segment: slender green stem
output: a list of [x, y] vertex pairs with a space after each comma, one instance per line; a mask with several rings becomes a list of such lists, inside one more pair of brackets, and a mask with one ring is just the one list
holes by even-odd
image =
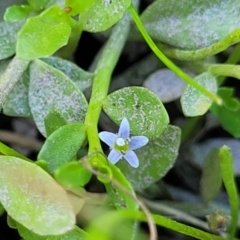
[[103, 102], [107, 96], [112, 73], [115, 67], [123, 48], [128, 35], [129, 30], [130, 26], [130, 17], [127, 13], [118, 24], [114, 27], [112, 32], [108, 40], [103, 49], [95, 70], [95, 76], [93, 80], [92, 93], [85, 121], [85, 124], [87, 128], [87, 132], [89, 143], [89, 153], [96, 151], [102, 152], [102, 150], [98, 135], [98, 130], [97, 128], [100, 115], [102, 108]]
[[233, 157], [230, 148], [226, 146], [224, 146], [220, 148], [219, 153], [219, 157], [222, 176], [223, 181], [227, 192], [228, 194], [231, 212], [231, 223], [229, 228], [230, 238], [231, 239], [233, 239], [236, 233], [238, 221], [239, 200], [237, 188], [234, 177]]
[[129, 9], [138, 28], [145, 40], [148, 44], [149, 46], [158, 58], [171, 70], [182, 79], [187, 83], [194, 87], [203, 94], [205, 95], [215, 102], [216, 104], [220, 105], [222, 104], [222, 100], [220, 97], [213, 93], [207, 90], [207, 89], [200, 85], [180, 69], [162, 53], [153, 41], [145, 29], [142, 23], [140, 18], [137, 13], [133, 5], [131, 5]]
[[[133, 219], [143, 221], [147, 221], [147, 217], [144, 213], [137, 210], [123, 210], [116, 212], [110, 212], [101, 216], [93, 221], [88, 230], [89, 234], [89, 240], [97, 239], [102, 240], [107, 238], [112, 230], [125, 219]], [[150, 214], [152, 218], [157, 225], [164, 227], [197, 239], [206, 240], [224, 240], [224, 238], [217, 236], [189, 226], [183, 224], [170, 219], [166, 217], [154, 214]]]
[[240, 80], [240, 67], [239, 65], [223, 64], [210, 64], [208, 65], [207, 65], [209, 70], [213, 75], [218, 76], [224, 76], [224, 78], [221, 78], [221, 82], [219, 81], [222, 85], [222, 83], [226, 76], [227, 77], [232, 77]]
[[29, 64], [30, 61], [23, 60], [18, 58], [15, 56], [10, 63], [7, 68], [4, 72], [0, 77], [0, 110], [1, 110], [6, 99], [13, 88], [17, 82], [21, 77], [24, 72], [27, 68]]

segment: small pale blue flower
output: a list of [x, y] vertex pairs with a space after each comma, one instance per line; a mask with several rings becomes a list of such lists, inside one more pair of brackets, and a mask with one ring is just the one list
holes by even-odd
[[116, 164], [120, 159], [124, 158], [132, 167], [137, 168], [139, 165], [139, 161], [137, 155], [132, 151], [142, 147], [148, 143], [148, 138], [144, 136], [136, 136], [130, 137], [130, 127], [127, 118], [123, 118], [122, 122], [121, 122], [119, 130], [117, 134], [114, 134], [110, 132], [104, 131], [99, 133], [99, 138], [109, 146], [111, 150], [108, 156], [108, 159], [112, 164]]

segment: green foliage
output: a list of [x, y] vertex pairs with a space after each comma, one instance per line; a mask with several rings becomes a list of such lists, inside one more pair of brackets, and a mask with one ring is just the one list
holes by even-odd
[[73, 230], [67, 232], [59, 236], [41, 236], [34, 233], [23, 226], [21, 224], [17, 223], [17, 228], [20, 235], [24, 240], [85, 240], [88, 234], [81, 229], [76, 226], [74, 226]]
[[172, 168], [175, 161], [177, 157], [180, 143], [180, 129], [177, 127], [169, 125], [160, 136], [156, 139], [152, 140], [144, 147], [137, 150], [136, 153], [140, 162], [140, 167], [133, 171], [131, 166], [125, 161], [120, 161], [117, 165], [133, 186], [135, 190], [139, 191], [144, 189], [150, 186], [157, 181], [164, 177], [168, 171]]
[[203, 1], [194, 1], [194, 2], [186, 0], [179, 1], [171, 0], [157, 0], [152, 4], [142, 13], [141, 18], [150, 36], [157, 40], [178, 48], [187, 50], [188, 49], [195, 50], [207, 47], [221, 40], [234, 31], [239, 28], [239, 15], [237, 10], [240, 5], [239, 1], [235, 0], [231, 0], [231, 4], [223, 0]]
[[[240, 41], [239, 14], [240, 3], [236, 0], [191, 1], [157, 0], [148, 5], [140, 17], [137, 11], [140, 1], [136, 0], [20, 0], [0, 1], [0, 12], [6, 22], [0, 22], [0, 109], [6, 116], [29, 117], [46, 140], [37, 142], [39, 149], [35, 162], [0, 142], [0, 214], [7, 211], [9, 227], [16, 228], [23, 240], [126, 239], [157, 239], [155, 224], [192, 237], [204, 240], [235, 239], [237, 230], [239, 210], [239, 196], [234, 177], [239, 176], [239, 140], [213, 137], [199, 144], [198, 140], [209, 136], [208, 130], [220, 125], [237, 139], [240, 135], [240, 102], [234, 95], [234, 88], [228, 88], [229, 82], [224, 83], [225, 76], [240, 79], [239, 56], [240, 44], [223, 54], [229, 55], [225, 63], [218, 57], [207, 58], [221, 52]], [[88, 62], [88, 53], [75, 51], [83, 31], [87, 31], [104, 43], [88, 70], [84, 70], [72, 62], [76, 57]], [[21, 134], [27, 135], [26, 141], [31, 141], [31, 130], [23, 128], [17, 118], [12, 125], [17, 134], [1, 129], [0, 138], [14, 146], [23, 144]], [[146, 51], [135, 42], [124, 44], [138, 35], [132, 24], [135, 23], [143, 38], [157, 58], [147, 57], [143, 63], [135, 62]], [[114, 70], [121, 54], [135, 66], [116, 77]], [[147, 221], [149, 228], [149, 237], [141, 233], [139, 221]], [[206, 214], [210, 229], [222, 235], [210, 234], [205, 222], [194, 217], [203, 218]], [[186, 189], [170, 186], [174, 180], [181, 180]], [[229, 205], [222, 203], [216, 197], [218, 193], [225, 198], [229, 197]], [[126, 118], [117, 133], [115, 126]], [[166, 55], [183, 61], [172, 62]], [[101, 145], [99, 136], [110, 148]], [[162, 178], [174, 167], [173, 171], [161, 182]], [[184, 224], [171, 219], [172, 215]], [[75, 226], [75, 220], [84, 230]], [[139, 166], [132, 164], [128, 165], [132, 162], [139, 162]], [[181, 127], [169, 125], [169, 121]], [[172, 173], [176, 178], [168, 180]], [[187, 226], [195, 225], [203, 230]], [[161, 214], [152, 214], [149, 209]], [[99, 130], [106, 132], [99, 135]], [[154, 199], [162, 199], [161, 203]], [[179, 237], [172, 234], [173, 239]], [[141, 193], [141, 199], [136, 193]], [[221, 188], [222, 181], [225, 189]]]
[[106, 30], [120, 20], [127, 9], [130, 5], [131, 4], [131, 0], [95, 0], [93, 4], [87, 7], [89, 8], [83, 12], [80, 16], [79, 18], [79, 22], [81, 26], [85, 31], [94, 32], [98, 32]]
[[87, 88], [91, 86], [92, 82], [91, 80], [93, 76], [93, 73], [92, 73], [85, 71], [77, 66], [77, 65], [69, 61], [56, 57], [51, 57], [47, 58], [44, 58], [41, 60], [61, 71], [71, 79], [78, 87], [81, 91], [83, 91], [87, 89]]
[[67, 123], [72, 122], [83, 122], [86, 113], [87, 107], [87, 102], [83, 94], [73, 82], [64, 74], [58, 70], [45, 63], [40, 60], [35, 60], [30, 66], [30, 73], [29, 100], [29, 104], [33, 118], [40, 132], [46, 137], [46, 132], [45, 127], [44, 120], [48, 114], [52, 111], [58, 111]]
[[41, 14], [35, 17], [29, 18], [22, 28], [18, 34], [18, 39], [16, 49], [16, 53], [18, 57], [26, 60], [30, 60], [42, 57], [47, 57], [51, 55], [63, 46], [67, 44], [71, 31], [71, 29], [69, 25], [67, 16], [63, 10], [59, 7], [55, 5], [41, 13]]
[[0, 60], [5, 59], [15, 54], [15, 48], [17, 40], [17, 33], [21, 28], [23, 24], [22, 20], [21, 22], [8, 23], [4, 22], [0, 22], [0, 45]]
[[119, 124], [123, 117], [126, 117], [129, 121], [131, 129], [133, 135], [143, 135], [153, 139], [157, 138], [164, 130], [167, 126], [169, 122], [168, 115], [163, 105], [160, 100], [156, 95], [145, 88], [137, 87], [127, 87], [114, 92], [108, 96], [104, 102], [103, 109], [111, 119], [115, 122]]
[[59, 167], [68, 162], [75, 159], [78, 151], [82, 145], [86, 137], [86, 133], [85, 126], [81, 123], [70, 123], [59, 128], [48, 137], [40, 151], [37, 158], [40, 160], [45, 160], [48, 164], [49, 171], [52, 173]]
[[89, 181], [91, 177], [91, 173], [86, 169], [81, 161], [73, 161], [75, 162], [70, 162], [63, 165], [58, 168], [54, 173], [54, 177], [61, 185], [67, 187], [65, 188], [69, 189], [81, 186], [82, 187], [86, 185]]
[[210, 202], [219, 192], [222, 184], [220, 165], [218, 155], [218, 149], [213, 149], [207, 157], [203, 167], [203, 170], [200, 183], [201, 185], [201, 194], [204, 201], [206, 203]]
[[233, 91], [229, 88], [220, 88], [219, 91], [219, 95], [223, 98], [224, 102], [224, 106], [219, 106], [215, 104], [212, 105], [211, 110], [214, 116], [218, 118], [222, 125], [225, 130], [235, 137], [238, 138], [240, 137], [240, 118], [239, 120], [240, 108], [239, 101], [235, 98], [232, 97]]
[[[192, 117], [202, 115], [206, 113], [211, 106], [212, 102], [211, 99], [210, 99], [201, 93], [195, 88], [190, 85], [188, 85], [184, 91], [181, 97], [181, 105], [185, 116], [190, 116]], [[210, 74], [206, 72], [207, 73], [203, 73], [195, 78], [196, 81], [210, 91], [216, 93], [217, 91], [217, 85], [216, 78], [214, 77]]]
[[32, 11], [32, 8], [28, 5], [14, 5], [8, 8], [7, 9], [4, 15], [4, 21], [9, 22], [14, 22], [19, 21], [25, 19], [29, 17]]
[[17, 221], [33, 232], [40, 235], [56, 235], [65, 233], [73, 228], [75, 221], [75, 217], [72, 208], [65, 191], [56, 183], [52, 177], [39, 167], [34, 164], [15, 157], [5, 156], [0, 156], [0, 187], [1, 191], [0, 198], [1, 203], [10, 216]]

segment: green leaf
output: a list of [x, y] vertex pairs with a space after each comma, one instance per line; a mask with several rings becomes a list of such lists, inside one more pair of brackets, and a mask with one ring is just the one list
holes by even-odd
[[82, 145], [86, 137], [86, 132], [84, 124], [80, 123], [71, 123], [61, 127], [50, 135], [45, 142], [38, 155], [37, 160], [44, 160], [48, 163], [49, 171], [52, 173], [59, 167], [75, 158], [78, 151]]
[[0, 60], [3, 59], [7, 58], [15, 54], [15, 51], [17, 39], [17, 33], [21, 28], [23, 24], [23, 21], [19, 22], [17, 22], [11, 23], [1, 22], [0, 25]]
[[86, 185], [89, 181], [92, 175], [89, 171], [89, 170], [86, 169], [81, 161], [73, 161], [75, 162], [70, 162], [63, 165], [58, 168], [54, 173], [54, 178], [55, 178], [57, 182], [58, 182], [63, 186], [68, 188], [66, 189], [69, 189], [81, 186], [82, 187]]
[[8, 213], [12, 218], [26, 227], [35, 233], [41, 235], [57, 235], [62, 234], [74, 228], [75, 218], [72, 207], [69, 201], [65, 190], [58, 185], [53, 178], [38, 166], [18, 158], [6, 156], [0, 156], [0, 201]]
[[165, 130], [160, 137], [156, 139], [151, 141], [145, 146], [135, 151], [139, 159], [140, 164], [138, 168], [134, 169], [124, 160], [118, 161], [117, 165], [121, 170], [122, 172], [131, 183], [135, 190], [139, 191], [148, 187], [165, 176], [165, 175], [172, 167], [178, 155], [178, 151], [181, 139], [180, 136], [181, 133], [179, 127], [169, 125]]
[[85, 240], [87, 237], [87, 233], [85, 232], [81, 229], [76, 226], [70, 231], [61, 235], [55, 236], [40, 236], [34, 233], [23, 226], [21, 224], [17, 223], [17, 228], [20, 235], [24, 240]]
[[103, 104], [103, 108], [106, 113], [115, 123], [120, 124], [121, 120], [125, 117], [129, 120], [132, 135], [142, 135], [146, 136], [151, 139], [157, 138], [164, 130], [167, 126], [169, 122], [168, 115], [163, 105], [158, 97], [153, 93], [145, 88], [141, 87], [126, 87], [112, 93], [106, 98]]
[[59, 111], [53, 110], [54, 111], [50, 111], [50, 113], [45, 117], [44, 122], [45, 127], [46, 131], [46, 135], [48, 136], [55, 131], [60, 127], [66, 124], [66, 122], [62, 116], [61, 115]]
[[132, 209], [138, 209], [138, 204], [134, 198], [135, 197], [135, 193], [133, 189], [133, 188], [124, 175], [115, 165], [111, 164], [110, 163], [109, 167], [112, 173], [112, 174], [114, 181], [118, 181], [116, 182], [122, 186], [120, 187], [115, 184], [109, 183], [105, 183], [105, 187], [112, 203], [117, 209], [121, 209], [125, 208]]
[[32, 116], [29, 105], [28, 101], [29, 81], [29, 69], [27, 69], [20, 78], [15, 85], [11, 91], [8, 95], [4, 103], [3, 107], [3, 111], [5, 115], [19, 117], [30, 117]]
[[182, 49], [200, 49], [211, 45], [221, 40], [239, 27], [240, 17], [238, 10], [240, 6], [240, 2], [237, 0], [232, 0], [230, 5], [226, 0], [198, 1], [194, 1], [184, 0], [180, 1], [172, 0], [156, 0], [145, 10], [141, 16], [141, 18], [150, 36], [157, 40]]
[[58, 70], [39, 60], [35, 60], [30, 66], [30, 75], [29, 98], [29, 105], [35, 122], [38, 128], [43, 135], [46, 136], [46, 132], [44, 122], [45, 117], [52, 111], [58, 111], [67, 123], [74, 122], [84, 122], [85, 116], [87, 109], [87, 102], [83, 94], [71, 80], [64, 74]]
[[71, 13], [69, 13], [73, 16], [78, 15], [76, 14], [82, 13], [89, 9], [94, 2], [97, 2], [97, 0], [89, 0], [85, 1], [81, 0], [66, 0], [66, 4], [64, 4], [68, 7], [71, 7], [72, 9]]
[[32, 161], [23, 155], [19, 153], [13, 149], [0, 142], [0, 153], [7, 156], [11, 156], [23, 159], [23, 160], [30, 161], [30, 162]]
[[201, 190], [201, 194], [204, 201], [206, 203], [210, 202], [219, 192], [222, 184], [221, 172], [219, 160], [218, 155], [218, 149], [213, 149], [208, 155], [203, 167], [203, 170], [200, 183]]
[[[185, 116], [190, 116], [192, 117], [202, 115], [206, 113], [211, 106], [212, 102], [213, 101], [201, 93], [195, 88], [190, 85], [188, 85], [184, 91], [181, 98], [181, 104], [183, 112]], [[216, 78], [209, 73], [205, 72], [195, 77], [196, 82], [197, 82], [204, 87], [215, 94], [217, 91], [217, 83]]]
[[78, 87], [81, 91], [83, 91], [87, 89], [87, 88], [91, 86], [92, 82], [93, 73], [87, 72], [82, 69], [75, 64], [69, 61], [56, 57], [48, 57], [50, 58], [45, 58], [41, 59], [41, 60], [54, 67], [61, 71], [69, 77]]
[[236, 111], [240, 108], [240, 104], [239, 100], [233, 97], [232, 97], [234, 93], [234, 90], [235, 89], [226, 87], [222, 87], [218, 89], [218, 94], [223, 100], [224, 105], [227, 109], [232, 111]]
[[81, 14], [80, 15], [79, 22], [84, 30], [90, 32], [98, 32], [103, 31], [109, 28], [119, 21], [123, 16], [126, 11], [130, 5], [131, 4], [131, 0], [96, 0], [87, 10]]
[[236, 111], [232, 111], [228, 109], [223, 105], [224, 106], [219, 106], [215, 104], [213, 104], [210, 110], [211, 110], [212, 114], [219, 120], [223, 128], [233, 136], [236, 138], [239, 138], [240, 136], [240, 117], [239, 119], [240, 113], [240, 108]]
[[175, 100], [179, 98], [182, 94], [186, 86], [186, 83], [175, 74], [175, 73], [168, 69], [160, 69], [162, 70], [158, 70], [153, 73], [147, 78], [143, 84], [143, 86], [147, 88], [151, 91], [155, 93], [161, 100], [163, 103], [167, 103]]
[[23, 59], [30, 60], [43, 57], [47, 57], [55, 53], [58, 49], [67, 44], [71, 31], [71, 29], [68, 23], [67, 15], [65, 13], [61, 8], [56, 5], [44, 11], [44, 12], [39, 15], [35, 17], [29, 18], [18, 34], [18, 39], [16, 48], [16, 52], [18, 57]]
[[20, 20], [25, 19], [29, 17], [33, 9], [28, 5], [14, 5], [7, 8], [7, 9], [4, 15], [4, 21], [9, 22], [15, 22]]
[[36, 0], [27, 0], [30, 6], [31, 6], [36, 10], [38, 11], [41, 10], [45, 9], [47, 7], [50, 0], [40, 0], [42, 1]]

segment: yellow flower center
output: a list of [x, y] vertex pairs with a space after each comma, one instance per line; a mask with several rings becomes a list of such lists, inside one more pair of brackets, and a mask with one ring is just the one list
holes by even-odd
[[123, 154], [125, 154], [129, 149], [129, 141], [128, 139], [118, 138], [117, 139], [115, 143], [114, 148], [114, 149], [119, 151]]

